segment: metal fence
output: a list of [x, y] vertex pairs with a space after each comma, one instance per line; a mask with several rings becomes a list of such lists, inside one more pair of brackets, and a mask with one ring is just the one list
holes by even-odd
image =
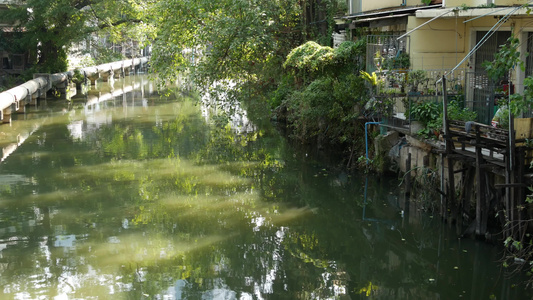
[[496, 93], [497, 88], [495, 83], [489, 79], [485, 72], [468, 72], [466, 78], [467, 78], [465, 96], [465, 103], [466, 107], [476, 112], [478, 117], [477, 121], [486, 124], [490, 124], [495, 112], [497, 108], [497, 101], [501, 96]]
[[[453, 74], [449, 73], [445, 70], [424, 70], [426, 77], [413, 88], [413, 83], [409, 83], [408, 77], [412, 71], [402, 70], [382, 72], [383, 86], [379, 94], [383, 97], [393, 98], [393, 115], [395, 120], [390, 120], [391, 125], [395, 125], [409, 124], [411, 120], [406, 116], [412, 103], [418, 102], [432, 101], [442, 103], [443, 86], [441, 80], [443, 74], [446, 74], [447, 82], [447, 96], [448, 101], [457, 100], [460, 107], [476, 112], [477, 116], [477, 122], [489, 125], [497, 111], [501, 106], [501, 102], [506, 103], [509, 96], [509, 92], [514, 93], [514, 87], [509, 85], [506, 80], [495, 82], [490, 80], [487, 76], [485, 72], [468, 72], [464, 70], [457, 70]], [[533, 107], [526, 107], [524, 111], [519, 115], [514, 117], [533, 118]]]
[[397, 122], [404, 123], [409, 123], [408, 112], [412, 103], [419, 103], [429, 101], [442, 103], [443, 93], [442, 77], [446, 74], [448, 101], [456, 100], [460, 100], [460, 106], [467, 107], [464, 97], [465, 83], [466, 74], [464, 70], [456, 70], [453, 72], [443, 69], [432, 69], [430, 70], [418, 70], [422, 74], [416, 82], [408, 77], [413, 76], [413, 71], [402, 70], [388, 71], [383, 75], [383, 87], [380, 94], [393, 98], [393, 114], [396, 119], [404, 120]]
[[[486, 124], [490, 124], [494, 116], [501, 105], [507, 103], [510, 91], [511, 94], [515, 92], [514, 84], [509, 85], [506, 79], [496, 82], [489, 79], [485, 72], [468, 72], [466, 85], [467, 87], [465, 95], [465, 106], [477, 113], [478, 117], [477, 121]], [[519, 115], [514, 117], [520, 117], [529, 118], [533, 117], [533, 107], [523, 107], [524, 111]]]
[[367, 38], [366, 61], [366, 71], [369, 73], [376, 71], [398, 69], [409, 69], [410, 59], [409, 55], [410, 51], [410, 40], [408, 36], [398, 39], [401, 35], [368, 35]]
[[[505, 86], [504, 82], [495, 83], [490, 81], [485, 72], [475, 72], [463, 69], [459, 69], [451, 72], [445, 68], [416, 70], [424, 74], [423, 78], [417, 82], [413, 82], [415, 72], [408, 67], [412, 59], [409, 54], [410, 42], [408, 36], [398, 40], [399, 35], [367, 35], [366, 68], [367, 73], [377, 72], [382, 79], [382, 88], [379, 95], [383, 97], [393, 98], [393, 114], [397, 120], [393, 122], [410, 123], [405, 116], [409, 108], [405, 106], [414, 101], [442, 101], [443, 88], [441, 78], [446, 75], [448, 100], [461, 99], [460, 106], [467, 108], [477, 113], [477, 122], [489, 125], [498, 107], [498, 100], [505, 97], [510, 88]], [[522, 115], [528, 117], [533, 116], [533, 110], [529, 110]]]

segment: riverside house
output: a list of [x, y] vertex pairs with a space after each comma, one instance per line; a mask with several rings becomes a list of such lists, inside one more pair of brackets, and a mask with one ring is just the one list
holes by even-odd
[[[508, 87], [507, 82], [512, 81], [512, 87], [518, 92], [523, 91], [523, 78], [533, 75], [533, 55], [526, 56], [526, 53], [533, 53], [533, 15], [530, 15], [530, 5], [533, 1], [519, 0], [439, 0], [435, 1], [415, 0], [348, 0], [348, 14], [338, 19], [338, 30], [345, 33], [347, 39], [367, 38], [367, 71], [407, 68], [413, 70], [425, 70], [427, 80], [422, 88], [427, 93], [439, 92], [439, 85], [435, 84], [442, 75], [447, 74], [449, 93], [460, 92], [465, 96], [466, 105], [478, 113], [478, 121], [489, 124], [495, 112], [495, 101]], [[503, 78], [498, 82], [490, 82], [481, 63], [492, 60], [500, 45], [504, 44], [511, 35], [520, 40], [520, 52], [525, 64], [525, 70], [516, 67], [510, 74], [511, 78]]]

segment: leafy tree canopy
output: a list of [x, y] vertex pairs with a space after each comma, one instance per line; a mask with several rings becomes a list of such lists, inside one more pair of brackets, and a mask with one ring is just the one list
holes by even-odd
[[67, 67], [67, 52], [73, 44], [88, 38], [91, 33], [102, 33], [107, 35], [113, 40], [118, 40], [130, 34], [136, 34], [136, 40], [144, 41], [138, 28], [147, 26], [147, 22], [143, 22], [151, 1], [132, 0], [122, 1], [90, 0], [22, 0], [14, 2], [7, 10], [0, 13], [0, 17], [7, 22], [15, 25], [13, 29], [14, 33], [1, 35], [3, 40], [10, 40], [8, 51], [18, 53], [29, 51], [31, 62], [35, 62], [37, 72], [54, 72], [65, 71]]
[[253, 80], [255, 76], [267, 74], [274, 76], [274, 70], [270, 71], [269, 63], [275, 61], [279, 69], [285, 55], [302, 40], [300, 27], [300, 7], [297, 0], [281, 1], [237, 0], [209, 1], [177, 0], [179, 1], [161, 1], [155, 6], [153, 15], [156, 16], [157, 38], [154, 44], [152, 63], [154, 70], [164, 79], [173, 79], [194, 62], [194, 73], [197, 79], [206, 84], [229, 79], [234, 81], [245, 80]]
[[215, 82], [261, 82], [274, 83], [280, 78], [280, 67], [291, 50], [307, 40], [316, 40], [329, 45], [334, 22], [333, 17], [343, 2], [338, 0], [274, 0], [270, 1], [250, 0], [225, 0], [217, 1], [195, 0], [123, 0], [119, 1], [101, 0], [17, 0], [16, 4], [0, 15], [3, 20], [15, 25], [15, 34], [3, 34], [3, 39], [12, 39], [11, 50], [30, 50], [31, 61], [36, 63], [38, 72], [55, 72], [66, 70], [66, 54], [74, 43], [89, 39], [90, 34], [98, 33], [113, 41], [121, 41], [130, 38], [153, 46], [152, 66], [162, 82], [175, 80], [185, 70], [191, 70], [197, 82], [209, 87]]

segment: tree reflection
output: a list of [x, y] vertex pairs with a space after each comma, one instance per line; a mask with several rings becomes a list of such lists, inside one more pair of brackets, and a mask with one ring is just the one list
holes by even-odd
[[1, 174], [20, 174], [0, 188], [0, 281], [3, 296], [30, 298], [64, 296], [74, 298], [107, 297], [113, 293], [119, 298], [138, 299], [168, 296], [177, 299], [193, 299], [223, 297], [230, 299], [280, 299], [357, 298], [371, 296], [377, 299], [435, 298], [444, 293], [431, 279], [450, 281], [454, 273], [440, 271], [434, 249], [439, 240], [426, 235], [408, 235], [392, 199], [383, 201], [396, 186], [385, 180], [372, 182], [365, 202], [363, 182], [346, 174], [329, 170], [305, 161], [268, 128], [242, 133], [228, 125], [227, 119], [215, 118], [212, 124], [206, 123], [198, 106], [186, 99], [155, 101], [150, 108], [139, 108], [123, 112], [120, 107], [103, 111], [110, 123], [83, 127], [84, 135], [70, 135], [67, 124], [83, 120], [82, 116], [72, 114], [44, 125], [2, 164]]

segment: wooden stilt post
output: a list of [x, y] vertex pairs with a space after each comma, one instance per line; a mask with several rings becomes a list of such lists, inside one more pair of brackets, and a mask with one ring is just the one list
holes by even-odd
[[448, 206], [453, 212], [455, 209], [455, 194], [454, 171], [454, 163], [451, 155], [453, 151], [453, 141], [450, 135], [449, 128], [447, 110], [447, 92], [446, 77], [444, 76], [442, 77], [443, 91], [443, 128], [445, 139], [446, 154], [447, 158], [448, 170], [448, 178], [447, 199], [447, 207], [444, 208], [444, 213], [443, 217], [447, 215], [447, 208]]
[[[510, 185], [506, 188], [506, 208], [507, 218], [506, 222], [510, 225], [504, 225], [508, 227], [507, 236], [514, 236], [513, 222], [515, 221], [515, 216], [514, 193], [514, 189], [510, 187], [515, 182], [514, 173], [514, 155], [515, 157], [514, 148], [514, 117], [511, 110], [509, 109], [509, 122], [507, 147], [506, 160], [506, 184]], [[511, 98], [511, 90], [509, 90], [508, 96], [508, 107], [510, 108]], [[509, 79], [509, 87], [512, 87], [512, 83]], [[511, 70], [509, 70], [509, 74], [511, 75]], [[510, 75], [509, 78], [513, 78]]]
[[482, 171], [481, 173], [483, 178], [482, 179], [483, 185], [480, 187], [483, 189], [484, 193], [482, 199], [483, 202], [481, 204], [482, 209], [481, 226], [481, 230], [480, 234], [481, 234], [486, 237], [487, 231], [488, 222], [490, 206], [491, 199], [490, 195], [491, 195], [489, 182], [490, 184], [489, 174], [486, 172]]
[[405, 180], [406, 184], [405, 193], [406, 198], [408, 198], [410, 197], [411, 187], [411, 154], [409, 151], [408, 156], [406, 162], [406, 172], [405, 176], [406, 176]]
[[470, 180], [469, 176], [468, 176], [470, 172], [470, 168], [465, 170], [461, 171], [462, 177], [462, 188], [460, 197], [457, 200], [457, 217], [456, 230], [457, 234], [461, 234], [463, 227], [463, 219], [464, 203], [465, 199], [470, 199], [466, 197], [469, 196], [470, 191], [472, 184], [468, 181]]
[[445, 164], [444, 160], [445, 156], [442, 152], [440, 156], [441, 160], [441, 175], [440, 173], [441, 180], [440, 187], [441, 193], [440, 197], [441, 197], [440, 209], [439, 210], [441, 217], [444, 216], [445, 209], [446, 205], [446, 197], [445, 193], [446, 189], [445, 184]]
[[[525, 189], [524, 187], [518, 187], [516, 192], [517, 200], [517, 217], [519, 224], [519, 234], [521, 239], [525, 234], [526, 224], [523, 224], [524, 216], [524, 211], [521, 207], [523, 206], [526, 196]], [[517, 162], [517, 169], [516, 167], [517, 175], [517, 180], [519, 184], [523, 183], [524, 174], [525, 170], [525, 150], [522, 146], [518, 149]]]
[[410, 203], [411, 181], [411, 153], [409, 152], [407, 156], [406, 162], [405, 187], [403, 212], [402, 225], [405, 225], [405, 221], [409, 222], [410, 208]]
[[[506, 154], [504, 159], [505, 161], [505, 183], [504, 188], [505, 186], [504, 208], [505, 214], [504, 213], [505, 218], [504, 229], [503, 227], [504, 238], [509, 237], [511, 234], [511, 225], [509, 224], [511, 212], [510, 214], [511, 207], [510, 192], [511, 188], [510, 187], [511, 178], [510, 180], [510, 172], [509, 167], [510, 161], [509, 154]], [[507, 150], [509, 150], [509, 146], [507, 146]]]
[[455, 183], [454, 164], [453, 160], [450, 155], [449, 157], [448, 155], [448, 185], [447, 194], [448, 202], [448, 206], [452, 214], [452, 215], [456, 215], [455, 191]]
[[486, 211], [484, 203], [485, 203], [485, 195], [483, 187], [483, 174], [481, 165], [483, 164], [482, 149], [479, 144], [480, 140], [480, 129], [476, 124], [475, 128], [476, 136], [476, 145], [475, 149], [476, 155], [476, 208], [476, 228], [475, 232], [477, 236], [483, 235], [486, 232], [483, 232], [482, 223], [483, 215]]

